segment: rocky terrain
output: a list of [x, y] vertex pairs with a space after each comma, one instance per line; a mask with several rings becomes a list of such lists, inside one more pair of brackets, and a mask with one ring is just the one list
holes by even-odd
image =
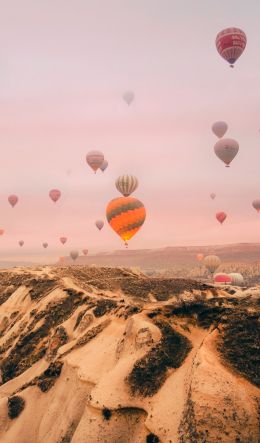
[[194, 280], [157, 278], [150, 278], [128, 269], [72, 266], [64, 267], [19, 268], [0, 271], [0, 361], [1, 375], [0, 398], [0, 441], [4, 443], [183, 443], [221, 442], [233, 443], [255, 443], [259, 442], [258, 425], [259, 390], [260, 380], [258, 369], [259, 342], [258, 337], [260, 288], [215, 287]]

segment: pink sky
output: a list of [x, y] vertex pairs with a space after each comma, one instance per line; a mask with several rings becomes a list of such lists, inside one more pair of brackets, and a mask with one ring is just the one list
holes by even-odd
[[[131, 241], [131, 248], [148, 248], [179, 245], [259, 241], [260, 216], [251, 207], [252, 200], [260, 197], [259, 163], [260, 159], [260, 64], [259, 60], [260, 38], [259, 27], [260, 3], [252, 0], [249, 7], [244, 0], [211, 2], [206, 1], [142, 0], [84, 0], [28, 1], [11, 0], [1, 7], [0, 24], [1, 64], [0, 77], [0, 141], [1, 145], [0, 180], [0, 226], [6, 230], [6, 235], [0, 238], [0, 259], [53, 259], [76, 248], [87, 248], [92, 252], [121, 248], [121, 241], [107, 224], [100, 233], [95, 227], [94, 220], [105, 217], [105, 208], [109, 200], [119, 195], [114, 186], [115, 179], [122, 173], [134, 173], [139, 179], [140, 184], [135, 196], [143, 201], [147, 209], [147, 220], [141, 231]], [[247, 33], [248, 47], [232, 71], [219, 56], [214, 45], [216, 33], [227, 26], [239, 26]], [[228, 136], [237, 139], [240, 145], [240, 152], [228, 170], [215, 155], [213, 149], [216, 139], [210, 128], [215, 120], [225, 120], [229, 125]], [[86, 153], [94, 148], [102, 150], [110, 164], [107, 172], [94, 175], [85, 162]], [[50, 188], [61, 188], [63, 198], [55, 205], [47, 198]], [[120, 96], [127, 89], [135, 91], [136, 99], [129, 108]], [[229, 216], [222, 227], [215, 221], [216, 211], [226, 211]], [[19, 194], [20, 203], [13, 209], [6, 202], [10, 193]], [[57, 239], [64, 234], [70, 238], [68, 244], [63, 248]], [[49, 242], [49, 249], [45, 251], [40, 247], [43, 241]], [[16, 244], [22, 238], [26, 245], [21, 249]], [[218, 195], [213, 202], [209, 197], [210, 191]]]

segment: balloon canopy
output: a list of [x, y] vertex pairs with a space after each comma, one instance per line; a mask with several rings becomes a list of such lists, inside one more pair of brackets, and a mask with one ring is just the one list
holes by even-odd
[[241, 29], [234, 27], [229, 28], [225, 29], [218, 33], [216, 37], [216, 46], [217, 50], [221, 57], [225, 59], [230, 65], [232, 68], [237, 60], [243, 53], [247, 43], [247, 38], [245, 33]]

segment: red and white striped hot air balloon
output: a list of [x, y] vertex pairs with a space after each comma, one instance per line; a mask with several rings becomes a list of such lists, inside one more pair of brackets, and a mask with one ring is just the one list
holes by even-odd
[[60, 199], [61, 195], [61, 191], [57, 189], [52, 189], [51, 191], [50, 189], [49, 196], [54, 203], [55, 203]]
[[220, 223], [222, 224], [225, 220], [227, 216], [227, 214], [226, 213], [222, 211], [223, 212], [220, 212], [216, 213], [216, 218], [219, 222]]
[[64, 245], [67, 241], [67, 237], [60, 237], [60, 242]]
[[12, 194], [12, 196], [11, 194], [8, 198], [8, 201], [13, 208], [16, 204], [17, 204], [19, 199], [17, 195]]
[[223, 30], [217, 34], [216, 39], [216, 47], [221, 57], [225, 59], [230, 65], [230, 67], [233, 67], [236, 60], [240, 57], [244, 50], [246, 46], [247, 40], [246, 34], [239, 28], [232, 27]]

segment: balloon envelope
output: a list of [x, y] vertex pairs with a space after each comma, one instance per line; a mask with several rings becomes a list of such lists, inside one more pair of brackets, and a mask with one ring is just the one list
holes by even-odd
[[0, 236], [4, 234], [4, 229], [0, 229]]
[[22, 240], [19, 241], [19, 245], [21, 248], [24, 244], [24, 241]]
[[124, 197], [128, 197], [130, 195], [137, 189], [138, 185], [138, 181], [136, 177], [132, 175], [122, 175], [118, 177], [115, 183], [117, 189]]
[[213, 274], [220, 265], [221, 263], [221, 261], [218, 256], [214, 255], [209, 255], [205, 257], [203, 262], [205, 267], [207, 268], [207, 270]]
[[88, 249], [83, 249], [82, 251], [85, 256], [88, 255]]
[[86, 160], [88, 164], [92, 169], [95, 172], [100, 168], [104, 161], [104, 156], [102, 152], [98, 151], [91, 151], [87, 154], [86, 159]]
[[200, 253], [199, 252], [196, 256], [198, 262], [199, 260], [199, 262], [203, 261], [204, 257], [204, 254]]
[[104, 160], [100, 167], [101, 171], [103, 172], [107, 169], [108, 165], [108, 161], [106, 160]]
[[60, 237], [60, 241], [63, 245], [64, 244], [67, 242], [67, 237]]
[[121, 197], [113, 200], [109, 203], [106, 210], [106, 214], [108, 222], [113, 230], [120, 236], [125, 243], [133, 237], [139, 230], [143, 224], [146, 217], [146, 213], [145, 208], [142, 202], [135, 198], [131, 197]]
[[48, 243], [46, 242], [45, 242], [41, 245], [45, 248], [49, 247], [48, 246]]
[[252, 202], [252, 206], [258, 211], [256, 212], [260, 212], [260, 199], [256, 199], [258, 200], [255, 200]]
[[215, 135], [219, 138], [222, 138], [225, 134], [227, 132], [228, 126], [226, 122], [222, 121], [217, 121], [219, 122], [215, 122], [212, 126], [212, 130]]
[[215, 193], [211, 193], [210, 196], [210, 198], [214, 200], [216, 196], [216, 194]]
[[231, 278], [231, 284], [235, 286], [238, 286], [243, 285], [244, 281], [244, 279], [242, 275], [243, 274], [237, 273], [230, 273], [229, 275]]
[[97, 220], [95, 223], [96, 227], [100, 230], [103, 228], [104, 224], [105, 223], [101, 220]]
[[78, 257], [79, 255], [78, 251], [74, 250], [70, 252], [70, 255], [71, 259], [75, 261]]
[[133, 92], [131, 91], [127, 91], [123, 94], [123, 98], [125, 102], [129, 105], [133, 102], [135, 96]]
[[14, 195], [10, 195], [8, 198], [8, 201], [13, 208], [17, 203], [19, 199], [18, 200], [18, 196], [13, 194]]
[[231, 279], [230, 275], [223, 273], [219, 273], [214, 276], [214, 282], [217, 283], [225, 283], [223, 284], [231, 283]]
[[230, 164], [237, 154], [239, 150], [239, 145], [237, 141], [233, 139], [231, 139], [226, 138], [220, 140], [215, 144], [214, 149], [215, 153], [219, 159], [223, 161], [225, 164], [228, 168]]
[[216, 47], [221, 57], [223, 57], [230, 65], [232, 68], [236, 61], [242, 54], [246, 46], [247, 41], [246, 34], [239, 28], [232, 27], [223, 30], [217, 34], [216, 39]]
[[61, 196], [61, 191], [57, 189], [52, 189], [51, 191], [50, 189], [49, 196], [50, 197], [52, 201], [56, 203], [58, 201]]
[[219, 212], [217, 213], [216, 214], [216, 219], [222, 224], [225, 220], [227, 216], [225, 212]]

